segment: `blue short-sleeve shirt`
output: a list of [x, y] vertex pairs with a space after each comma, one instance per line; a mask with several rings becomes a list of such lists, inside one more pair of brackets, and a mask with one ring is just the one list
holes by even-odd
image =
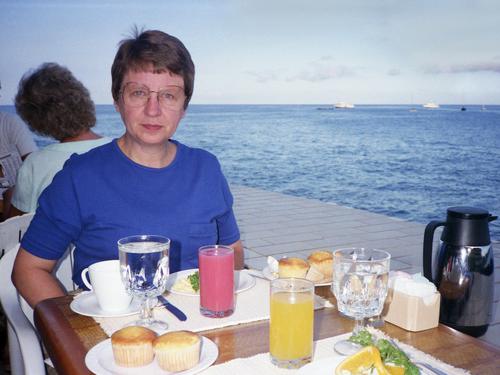
[[77, 285], [82, 286], [80, 272], [92, 263], [118, 257], [117, 240], [123, 237], [139, 234], [157, 234], [171, 238], [169, 272], [198, 267], [197, 251], [200, 246], [214, 244], [231, 244], [237, 241], [240, 235], [232, 207], [233, 198], [216, 157], [204, 150], [188, 147], [176, 141], [177, 153], [171, 164], [164, 168], [149, 168], [133, 162], [119, 148], [116, 139], [112, 142], [94, 149], [84, 154], [72, 156], [40, 197], [37, 211], [22, 241], [22, 247], [35, 256], [53, 260], [60, 258], [70, 243], [75, 244], [73, 279]]

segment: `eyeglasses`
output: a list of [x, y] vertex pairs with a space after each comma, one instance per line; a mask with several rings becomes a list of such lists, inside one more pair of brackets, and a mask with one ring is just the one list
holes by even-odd
[[158, 102], [161, 107], [168, 110], [181, 110], [184, 105], [185, 97], [184, 88], [179, 86], [171, 85], [161, 89], [162, 90], [154, 91], [150, 90], [149, 87], [133, 82], [128, 82], [124, 87], [121, 92], [125, 105], [132, 107], [140, 107], [145, 106], [150, 98], [152, 93], [156, 93]]

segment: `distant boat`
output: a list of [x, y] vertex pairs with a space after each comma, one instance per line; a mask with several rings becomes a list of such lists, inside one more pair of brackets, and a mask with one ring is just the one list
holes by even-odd
[[466, 107], [464, 106], [462, 106], [460, 110], [462, 111], [466, 111]]
[[423, 108], [430, 109], [435, 109], [439, 108], [439, 105], [436, 103], [432, 102], [428, 102], [428, 103], [423, 104]]
[[485, 104], [484, 106], [483, 104], [481, 110], [484, 111], [486, 110]]
[[417, 109], [412, 107], [412, 108], [409, 109], [409, 112], [417, 112]]
[[350, 103], [344, 102], [339, 102], [335, 104], [334, 107], [340, 109], [350, 109], [354, 108], [354, 105]]

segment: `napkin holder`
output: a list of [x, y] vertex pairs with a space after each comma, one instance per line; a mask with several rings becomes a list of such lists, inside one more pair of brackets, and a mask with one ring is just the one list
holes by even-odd
[[440, 293], [436, 291], [434, 294], [426, 297], [413, 296], [391, 288], [390, 287], [384, 310], [384, 320], [400, 327], [406, 330], [415, 332], [430, 329], [438, 326], [439, 321], [440, 301]]

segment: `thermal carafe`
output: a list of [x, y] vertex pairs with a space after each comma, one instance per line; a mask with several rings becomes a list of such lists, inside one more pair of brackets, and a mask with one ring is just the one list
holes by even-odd
[[[472, 336], [480, 336], [486, 332], [493, 315], [494, 285], [494, 259], [489, 230], [489, 222], [498, 218], [484, 209], [469, 207], [452, 207], [447, 210], [447, 221], [432, 221], [426, 226], [423, 247], [423, 264], [424, 276], [436, 285], [441, 295], [440, 322]], [[443, 230], [435, 257], [433, 270], [433, 239], [435, 230], [442, 226]]]

